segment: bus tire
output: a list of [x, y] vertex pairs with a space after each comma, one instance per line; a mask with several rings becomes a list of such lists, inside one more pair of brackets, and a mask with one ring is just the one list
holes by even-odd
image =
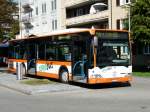
[[21, 64], [21, 72], [22, 78], [23, 80], [26, 76], [26, 68], [24, 64]]
[[60, 73], [60, 81], [64, 83], [68, 83], [69, 81], [69, 75], [67, 71], [65, 70], [61, 70]]
[[131, 85], [131, 84], [128, 80], [126, 83], [125, 81], [125, 86], [130, 87]]

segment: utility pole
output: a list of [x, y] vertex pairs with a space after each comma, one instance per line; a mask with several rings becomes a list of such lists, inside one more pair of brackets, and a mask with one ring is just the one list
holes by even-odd
[[21, 0], [18, 0], [19, 10], [19, 26], [20, 34], [20, 38], [22, 38], [22, 14], [21, 16], [22, 11], [21, 8], [22, 10]]
[[113, 26], [112, 19], [112, 12], [113, 14], [112, 9], [112, 0], [110, 0], [111, 7], [110, 8], [111, 12], [110, 10], [111, 14], [111, 30], [112, 28], [112, 24]]
[[129, 34], [131, 31], [131, 5], [130, 7], [131, 3], [130, 1], [129, 5], [129, 9], [128, 14], [129, 18], [128, 16], [129, 20]]
[[122, 4], [122, 8], [126, 8], [128, 11], [128, 30], [130, 34], [131, 30], [131, 6], [133, 5], [129, 0], [129, 2], [123, 5]]

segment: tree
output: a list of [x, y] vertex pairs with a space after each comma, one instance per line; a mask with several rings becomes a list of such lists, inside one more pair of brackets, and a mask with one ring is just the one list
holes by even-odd
[[142, 43], [146, 44], [150, 44], [150, 0], [136, 0], [136, 2], [135, 2], [133, 7], [131, 7], [131, 26], [133, 41]]
[[18, 20], [14, 18], [17, 13], [17, 5], [14, 1], [13, 3], [13, 0], [0, 0], [0, 37], [1, 39], [10, 38], [14, 38], [16, 33], [18, 32], [19, 28], [18, 22], [17, 22]]

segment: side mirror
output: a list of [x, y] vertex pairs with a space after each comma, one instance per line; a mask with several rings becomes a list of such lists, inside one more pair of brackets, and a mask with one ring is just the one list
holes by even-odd
[[96, 36], [94, 36], [93, 43], [93, 44], [96, 48], [98, 45], [98, 37]]

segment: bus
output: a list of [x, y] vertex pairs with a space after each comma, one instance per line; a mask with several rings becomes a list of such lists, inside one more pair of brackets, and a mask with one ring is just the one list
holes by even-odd
[[123, 30], [115, 30], [97, 29], [91, 28], [87, 29], [83, 28], [73, 28], [69, 29], [51, 32], [50, 34], [40, 35], [32, 35], [32, 37], [21, 39], [11, 40], [9, 44], [10, 44], [10, 48], [8, 64], [9, 70], [13, 72], [16, 72], [19, 63], [22, 72], [21, 72], [24, 77], [27, 74], [49, 78], [57, 79], [65, 83], [72, 82], [76, 82], [88, 84], [92, 84], [109, 83], [118, 82], [129, 83], [132, 78], [132, 73], [131, 52], [130, 41], [128, 32]]

